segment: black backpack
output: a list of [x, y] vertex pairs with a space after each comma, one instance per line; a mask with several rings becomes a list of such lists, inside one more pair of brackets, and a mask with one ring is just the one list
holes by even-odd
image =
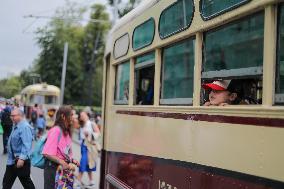
[[1, 120], [1, 124], [3, 127], [4, 132], [11, 130], [13, 123], [11, 117], [10, 118], [11, 113], [8, 109], [4, 109], [2, 113]]
[[31, 120], [34, 124], [36, 122], [37, 118], [37, 113], [34, 109], [31, 113]]

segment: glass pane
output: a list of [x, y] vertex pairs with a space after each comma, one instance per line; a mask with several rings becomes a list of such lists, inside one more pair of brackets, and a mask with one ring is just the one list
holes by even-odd
[[129, 88], [130, 67], [130, 65], [129, 60], [128, 62], [118, 65], [117, 69], [116, 78], [116, 84], [115, 97], [115, 101], [119, 101], [121, 102], [115, 104], [127, 104], [128, 100]]
[[56, 96], [50, 96], [52, 95], [49, 96], [45, 96], [45, 104], [56, 104]]
[[135, 28], [133, 35], [133, 49], [136, 50], [142, 48], [151, 44], [152, 42], [153, 41], [155, 28], [154, 19], [150, 18], [152, 19], [150, 19], [141, 25]]
[[122, 36], [115, 41], [114, 50], [114, 56], [116, 59], [123, 56], [127, 54], [129, 46], [129, 36], [126, 32], [126, 34]]
[[177, 0], [177, 2], [172, 5], [161, 13], [161, 15], [159, 23], [159, 32], [160, 36], [162, 39], [179, 32], [189, 27], [191, 23], [193, 15], [193, 4], [192, 0]]
[[280, 8], [279, 24], [278, 25], [279, 29], [277, 30], [279, 31], [278, 36], [278, 59], [277, 64], [276, 83], [276, 93], [279, 94], [284, 94], [284, 7], [283, 4]]
[[225, 0], [227, 1], [221, 0], [202, 0], [201, 5], [201, 14], [203, 18], [208, 19], [211, 17], [213, 17], [227, 11], [237, 7], [245, 3], [251, 1], [249, 0]]
[[154, 51], [153, 53], [152, 51], [151, 53], [141, 56], [136, 59], [136, 64], [142, 63], [150, 61], [154, 61], [155, 55]]
[[255, 67], [262, 67], [263, 61], [263, 46], [264, 24], [264, 16], [263, 12], [258, 14], [221, 28], [211, 32], [206, 33], [204, 39], [204, 56], [203, 71], [208, 71], [225, 70], [242, 68]]
[[163, 52], [163, 62], [162, 85], [162, 90], [161, 99], [184, 98], [193, 98], [193, 83], [194, 61], [194, 44], [195, 40], [190, 39], [177, 44], [168, 48], [165, 48]]

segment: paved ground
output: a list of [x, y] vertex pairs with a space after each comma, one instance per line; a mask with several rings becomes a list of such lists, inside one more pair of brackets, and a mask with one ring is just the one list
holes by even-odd
[[[43, 170], [38, 168], [32, 167], [31, 172], [31, 176], [35, 185], [36, 189], [43, 189], [43, 182], [44, 184], [43, 175]], [[0, 175], [1, 189], [2, 187], [2, 182], [6, 167], [6, 165], [7, 155], [4, 155], [2, 154], [3, 150], [2, 135], [0, 135]], [[78, 136], [77, 133], [74, 133], [73, 138], [73, 150], [74, 158], [78, 160], [80, 160], [80, 147], [78, 143], [77, 136]], [[99, 158], [98, 163], [97, 171], [93, 173], [93, 177], [94, 177], [96, 183], [96, 187], [94, 187], [94, 189], [98, 189], [99, 183], [99, 171], [98, 171], [100, 168], [100, 160]], [[21, 189], [23, 188], [19, 180], [17, 178], [16, 181], [13, 186], [13, 189]], [[83, 182], [87, 184], [88, 184], [88, 180], [86, 172], [83, 176]]]

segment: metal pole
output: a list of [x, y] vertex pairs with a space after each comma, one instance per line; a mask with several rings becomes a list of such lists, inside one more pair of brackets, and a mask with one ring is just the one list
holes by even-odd
[[67, 60], [68, 48], [68, 42], [65, 42], [64, 46], [64, 50], [63, 65], [62, 71], [61, 86], [60, 101], [60, 105], [62, 105], [63, 104], [64, 96], [65, 81], [66, 71]]

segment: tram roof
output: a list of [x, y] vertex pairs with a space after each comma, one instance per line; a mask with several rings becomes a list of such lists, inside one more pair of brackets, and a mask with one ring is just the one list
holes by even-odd
[[130, 22], [135, 19], [135, 18], [154, 5], [161, 0], [143, 0], [136, 8], [132, 10], [117, 21], [110, 31], [107, 37], [107, 39], [105, 55], [112, 51], [113, 45], [114, 42], [112, 33], [113, 33], [119, 29], [126, 24]]
[[46, 92], [48, 95], [48, 93], [56, 95], [59, 95], [60, 91], [61, 90], [57, 87], [53, 85], [49, 85], [45, 83], [40, 83], [42, 84], [36, 84], [30, 85], [24, 88], [21, 92], [21, 94], [26, 93], [32, 94], [33, 93], [42, 92]]

